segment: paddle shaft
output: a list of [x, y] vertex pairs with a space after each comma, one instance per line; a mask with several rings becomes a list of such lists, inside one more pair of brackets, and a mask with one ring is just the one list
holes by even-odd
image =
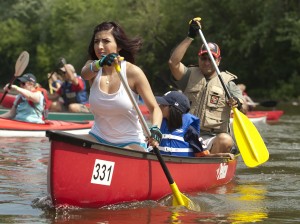
[[259, 105], [265, 107], [276, 107], [278, 102], [273, 100], [269, 100], [269, 101], [260, 102]]
[[[14, 76], [11, 80], [8, 86], [8, 90], [9, 88], [10, 90], [11, 86], [17, 77]], [[1, 104], [8, 92], [9, 91], [5, 91], [3, 95], [2, 96], [1, 101], [0, 99], [0, 104]]]
[[[118, 74], [121, 81], [124, 86], [127, 93], [136, 111], [141, 122], [141, 124], [144, 130], [149, 138], [151, 137], [151, 133], [143, 116], [138, 106], [136, 101], [133, 96], [129, 86], [127, 82], [125, 81], [123, 75], [122, 77], [121, 69], [119, 65], [120, 64], [115, 64], [115, 68], [116, 68]], [[157, 147], [154, 147], [154, 151], [157, 156], [157, 157], [166, 176], [170, 185], [174, 183], [174, 181], [159, 151]]]
[[[214, 66], [220, 80], [223, 87], [228, 98], [233, 98], [228, 90], [227, 86], [226, 86], [222, 77], [219, 69], [213, 56], [207, 43], [201, 30], [200, 28], [199, 30], [199, 34], [207, 50], [209, 56]], [[266, 107], [275, 107], [277, 105], [277, 101], [264, 101], [266, 102], [257, 103], [260, 105]]]
[[[266, 161], [267, 161], [269, 153], [259, 133], [251, 121], [235, 107], [232, 108], [234, 115], [234, 120], [233, 124], [234, 134], [236, 138], [237, 144], [240, 150], [246, 164], [248, 166], [254, 167]], [[232, 98], [232, 97], [225, 84], [222, 78], [219, 70], [214, 58], [201, 30], [199, 28], [199, 33], [202, 40], [206, 48], [210, 58], [214, 66], [223, 87], [228, 98]], [[249, 161], [255, 161], [251, 165]], [[238, 129], [235, 133], [235, 126]], [[257, 145], [260, 147], [258, 151]], [[249, 154], [252, 154], [251, 159]], [[247, 154], [248, 157], [246, 157], [246, 152]], [[251, 131], [248, 129], [251, 128]], [[243, 141], [243, 144], [240, 143]], [[253, 160], [251, 160], [252, 158], [253, 156]]]
[[218, 76], [224, 89], [226, 94], [229, 99], [232, 98], [232, 97], [229, 91], [228, 90], [227, 86], [226, 86], [222, 77], [221, 78], [221, 74], [217, 64], [216, 63], [216, 62], [211, 52], [209, 47], [201, 30], [200, 28], [199, 30], [199, 34], [207, 50], [209, 56], [214, 66]]
[[53, 88], [51, 82], [50, 84], [50, 79], [51, 79], [54, 73], [54, 72], [53, 70], [48, 78], [48, 82], [50, 94], [53, 94]]
[[[177, 185], [174, 181], [167, 167], [165, 162], [162, 157], [158, 148], [154, 146], [154, 151], [169, 183], [173, 194], [173, 203], [172, 201], [173, 206], [178, 206], [176, 205], [184, 206], [189, 209], [196, 211], [200, 211], [200, 207], [192, 202], [188, 197], [181, 193]], [[137, 113], [140, 120], [142, 126], [148, 137], [149, 138], [151, 137], [151, 133], [141, 112], [138, 106], [136, 101], [133, 96], [130, 88], [127, 82], [122, 75], [120, 65], [117, 63], [115, 63], [115, 68], [126, 91]]]

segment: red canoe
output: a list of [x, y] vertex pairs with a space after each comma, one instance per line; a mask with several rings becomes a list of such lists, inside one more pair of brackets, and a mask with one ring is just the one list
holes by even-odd
[[265, 113], [267, 116], [267, 122], [278, 122], [280, 118], [284, 113], [284, 111], [282, 110], [270, 110], [268, 111], [251, 111], [247, 112], [247, 116], [252, 115], [254, 116], [259, 113]]
[[0, 118], [0, 137], [45, 137], [45, 131], [50, 130], [58, 130], [67, 131], [71, 133], [78, 134], [87, 134], [93, 124], [93, 121], [72, 122], [52, 120], [48, 120], [45, 124], [39, 124], [20, 121], [13, 120], [9, 119]]
[[[95, 208], [113, 204], [128, 202], [150, 200], [157, 200], [172, 193], [170, 186], [160, 165], [155, 154], [135, 151], [110, 146], [86, 140], [82, 137], [66, 133], [53, 131], [47, 131], [46, 134], [49, 138], [51, 142], [51, 154], [48, 171], [48, 189], [54, 206], [69, 205], [86, 208]], [[165, 161], [171, 173], [181, 192], [197, 192], [206, 190], [230, 182], [235, 175], [237, 160], [229, 160], [229, 158], [209, 157], [196, 158], [194, 157], [186, 157], [164, 156]]]
[[[250, 121], [255, 125], [257, 125], [266, 124], [267, 117], [267, 113], [263, 112], [254, 112], [256, 113], [251, 112], [246, 114]], [[230, 117], [230, 122], [232, 125], [233, 120], [233, 116], [231, 119]]]

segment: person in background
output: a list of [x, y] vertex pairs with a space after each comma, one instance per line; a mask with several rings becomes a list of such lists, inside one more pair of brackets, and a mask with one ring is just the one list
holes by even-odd
[[257, 104], [250, 98], [246, 92], [246, 85], [242, 84], [238, 84], [237, 86], [239, 87], [242, 92], [243, 98], [244, 96], [245, 108], [245, 112], [250, 111], [251, 111], [255, 108]]
[[7, 112], [1, 115], [0, 116], [2, 118], [12, 119], [22, 121], [34, 123], [44, 123], [43, 115], [44, 105], [44, 97], [42, 91], [37, 91], [36, 86], [36, 78], [32, 73], [27, 73], [17, 79], [19, 82], [20, 87], [16, 85], [12, 85], [8, 89], [9, 83], [4, 87], [4, 91], [16, 91], [18, 94], [15, 100], [11, 109]]
[[[89, 112], [88, 105], [88, 95], [86, 89], [86, 84], [82, 77], [77, 75], [74, 67], [70, 64], [66, 64], [65, 60], [62, 58], [61, 63], [60, 69], [58, 71], [62, 76], [64, 80], [59, 89], [53, 94], [49, 95], [49, 99], [53, 101], [51, 105], [50, 110], [59, 112], [64, 111], [75, 112], [87, 113]], [[57, 100], [62, 96], [63, 102]]]
[[158, 146], [161, 138], [160, 126], [162, 119], [162, 113], [156, 101], [146, 76], [142, 70], [134, 64], [135, 60], [135, 55], [140, 48], [142, 43], [140, 38], [129, 38], [120, 25], [114, 22], [103, 22], [95, 27], [88, 49], [89, 59], [83, 68], [81, 73], [83, 78], [89, 81], [91, 86], [89, 99], [91, 112], [93, 113], [95, 120], [94, 124], [89, 134], [99, 141], [99, 142], [135, 150], [147, 151], [147, 142], [143, 133], [142, 127], [139, 121], [138, 116], [126, 91], [125, 87], [121, 82], [119, 75], [114, 66], [114, 63], [119, 63], [121, 70], [120, 74], [128, 84], [134, 98], [138, 102], [139, 94], [150, 112], [151, 121], [152, 125], [150, 129], [151, 134], [151, 138], [148, 138], [148, 144], [154, 146]]
[[203, 150], [202, 143], [199, 139], [200, 131], [200, 119], [189, 112], [190, 108], [190, 103], [187, 97], [182, 93], [178, 91], [171, 91], [166, 93], [162, 96], [157, 96], [156, 99], [162, 111], [163, 116], [163, 120], [161, 125], [162, 139], [160, 144], [158, 148], [161, 150], [161, 154], [171, 155], [176, 156], [188, 156], [192, 157], [213, 156], [220, 156], [234, 158], [234, 155], [230, 153], [217, 153], [213, 154], [208, 150]]
[[59, 90], [63, 82], [63, 80], [61, 76], [55, 72], [51, 73], [48, 73], [48, 77], [49, 87], [50, 92], [52, 95], [54, 91], [55, 92]]
[[[188, 34], [179, 45], [175, 48], [170, 57], [168, 62], [173, 78], [173, 80], [189, 99], [191, 102], [191, 113], [200, 118], [201, 122], [200, 127], [200, 135], [203, 145], [203, 149], [209, 149], [212, 154], [221, 153], [229, 153], [234, 145], [234, 141], [229, 132], [230, 113], [232, 107], [242, 108], [243, 101], [243, 97], [241, 92], [234, 82], [237, 77], [229, 72], [221, 72], [221, 75], [229, 91], [233, 98], [227, 100], [226, 95], [215, 68], [209, 57], [207, 50], [204, 45], [201, 46], [197, 55], [198, 61], [198, 65], [194, 67], [187, 67], [182, 62], [184, 56], [188, 48], [196, 37], [199, 32], [201, 18], [198, 17], [191, 20], [189, 24], [189, 30]], [[217, 65], [219, 65], [221, 61], [221, 54], [219, 46], [214, 43], [207, 43], [215, 60]]]

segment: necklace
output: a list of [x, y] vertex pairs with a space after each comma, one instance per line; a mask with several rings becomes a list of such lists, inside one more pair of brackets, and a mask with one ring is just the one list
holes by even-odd
[[109, 85], [112, 80], [113, 82], [113, 74], [108, 75], [108, 73], [104, 72], [105, 73], [103, 73], [105, 77], [106, 75], [106, 82], [105, 80], [106, 85]]
[[106, 84], [109, 85], [110, 81], [108, 78], [108, 75], [106, 75]]

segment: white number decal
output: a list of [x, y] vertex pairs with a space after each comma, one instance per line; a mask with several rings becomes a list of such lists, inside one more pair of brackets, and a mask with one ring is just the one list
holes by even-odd
[[105, 185], [109, 186], [111, 183], [115, 162], [108, 161], [96, 159], [95, 162], [92, 176], [91, 183], [96, 184]]

